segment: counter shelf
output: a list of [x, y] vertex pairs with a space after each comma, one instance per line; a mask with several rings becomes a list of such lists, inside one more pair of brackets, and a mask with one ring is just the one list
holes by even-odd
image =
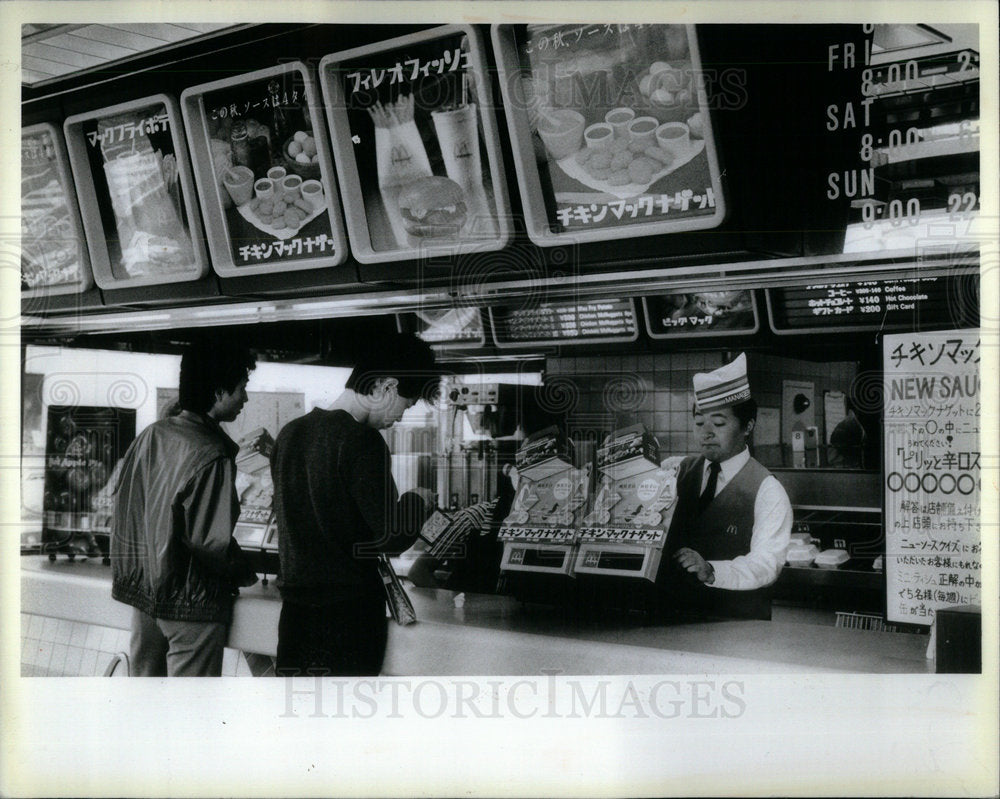
[[[463, 607], [456, 606], [454, 591], [407, 587], [419, 622], [406, 628], [391, 623], [383, 675], [542, 675], [557, 665], [562, 674], [674, 674], [933, 673], [934, 661], [926, 658], [927, 635], [835, 628], [830, 613], [776, 607], [773, 621], [724, 621], [650, 625], [638, 617], [627, 615], [582, 619], [568, 617], [561, 609], [524, 603], [505, 596], [466, 594]], [[48, 563], [44, 558], [22, 557], [21, 613], [122, 630], [130, 629], [131, 607], [110, 599], [111, 570], [93, 561]], [[274, 656], [281, 601], [276, 587], [259, 585], [243, 589], [236, 601], [227, 646], [247, 652]]]

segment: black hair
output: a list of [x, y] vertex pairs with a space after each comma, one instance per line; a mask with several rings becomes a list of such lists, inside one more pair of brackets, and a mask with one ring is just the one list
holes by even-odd
[[[731, 408], [742, 428], [746, 428], [749, 422], [757, 420], [758, 406], [756, 402], [752, 397], [748, 399], [730, 406], [723, 406]], [[695, 402], [692, 407], [692, 416], [701, 413], [711, 413], [713, 409], [701, 412]]]
[[181, 409], [202, 414], [209, 412], [215, 403], [217, 391], [233, 392], [240, 383], [247, 378], [256, 365], [256, 357], [247, 346], [234, 340], [219, 337], [211, 339], [206, 338], [192, 342], [182, 356], [180, 370], [178, 403]]
[[430, 346], [414, 334], [401, 333], [368, 339], [356, 357], [354, 367], [346, 383], [346, 388], [363, 395], [370, 394], [379, 378], [395, 378], [398, 383], [399, 396], [409, 399], [421, 397], [438, 384], [439, 373], [435, 365], [435, 356]]

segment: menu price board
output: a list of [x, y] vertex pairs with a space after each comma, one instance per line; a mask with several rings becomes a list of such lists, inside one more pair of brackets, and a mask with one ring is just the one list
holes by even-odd
[[320, 79], [343, 189], [348, 230], [356, 258], [365, 264], [447, 253], [486, 252], [504, 248], [510, 237], [509, 210], [488, 74], [478, 33], [470, 26], [450, 25], [330, 55], [320, 63]]
[[84, 241], [83, 228], [69, 170], [68, 157], [61, 133], [54, 125], [43, 123], [21, 129], [21, 281], [22, 297], [36, 297], [83, 292], [92, 286], [93, 279]]
[[935, 333], [886, 335], [883, 341], [884, 379], [884, 484], [886, 546], [887, 620], [930, 625], [937, 608], [980, 604], [981, 590], [980, 330], [953, 330]]
[[307, 67], [302, 62], [293, 62], [185, 89], [181, 98], [215, 270], [220, 276], [230, 277], [337, 266], [346, 260], [347, 248], [319, 96]]
[[485, 333], [480, 308], [457, 308], [417, 311], [406, 319], [406, 326], [402, 316], [397, 314], [397, 326], [401, 333], [406, 329], [414, 328], [417, 336], [434, 347], [449, 348], [476, 348], [485, 345]]
[[[914, 327], [930, 328], [965, 323], [978, 324], [978, 276], [971, 275], [964, 279], [940, 277], [819, 284], [767, 290], [767, 303], [771, 326], [776, 334], [798, 334], [813, 330], [861, 331], [875, 329]], [[971, 293], [966, 282], [976, 285]]]
[[178, 107], [172, 97], [160, 94], [72, 116], [64, 121], [66, 141], [82, 214], [95, 281], [103, 290], [174, 283], [201, 279], [208, 270], [199, 214], [194, 198], [194, 186]]
[[753, 334], [760, 328], [753, 293], [749, 290], [711, 291], [687, 293], [673, 293], [643, 298], [647, 332], [653, 339], [668, 339], [718, 335]]
[[631, 299], [607, 299], [583, 303], [569, 302], [543, 303], [536, 307], [516, 309], [502, 308], [488, 309], [496, 347], [505, 348], [517, 347], [525, 344], [578, 344], [620, 342], [632, 342], [638, 339], [638, 326], [635, 302]]
[[493, 36], [529, 235], [538, 245], [553, 246], [570, 236], [575, 241], [594, 241], [713, 228], [722, 223], [726, 209], [694, 26], [643, 24], [494, 25]]

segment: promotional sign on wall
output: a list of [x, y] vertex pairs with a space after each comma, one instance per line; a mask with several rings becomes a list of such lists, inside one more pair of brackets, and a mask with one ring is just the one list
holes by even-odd
[[102, 289], [136, 287], [198, 280], [209, 270], [184, 135], [176, 102], [168, 95], [156, 95], [66, 118], [64, 128], [95, 279]]
[[228, 277], [335, 266], [346, 260], [347, 251], [327, 138], [317, 92], [307, 67], [298, 61], [189, 88], [182, 93], [182, 104], [215, 271]]
[[929, 625], [940, 607], [979, 605], [981, 598], [981, 551], [980, 340], [979, 330], [966, 330], [888, 335], [883, 340], [884, 380], [884, 477], [886, 556], [887, 620]]
[[493, 28], [504, 101], [530, 237], [539, 245], [552, 246], [571, 236], [573, 241], [594, 241], [713, 228], [722, 223], [725, 213], [719, 168], [694, 26], [643, 24], [576, 24], [554, 25], [500, 25]]
[[327, 56], [320, 63], [320, 76], [345, 203], [346, 218], [354, 255], [364, 264], [418, 257], [422, 254], [483, 252], [501, 249], [509, 239], [509, 211], [488, 75], [479, 34], [470, 26], [447, 26]]
[[61, 132], [51, 124], [44, 123], [22, 129], [21, 146], [21, 284], [23, 297], [30, 297], [81, 292], [92, 286], [93, 279], [76, 198], [69, 170], [68, 158]]

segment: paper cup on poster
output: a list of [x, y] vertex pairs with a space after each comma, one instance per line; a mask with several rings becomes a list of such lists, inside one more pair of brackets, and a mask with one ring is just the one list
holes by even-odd
[[253, 185], [254, 191], [258, 199], [264, 200], [271, 199], [274, 195], [274, 181], [264, 178], [263, 178], [256, 181]]
[[634, 119], [627, 124], [630, 140], [650, 146], [656, 144], [656, 130], [659, 123], [655, 117], [647, 116], [642, 116]]
[[656, 142], [659, 146], [668, 151], [674, 153], [687, 148], [690, 143], [690, 129], [686, 124], [679, 122], [668, 122], [659, 126], [656, 130]]
[[269, 169], [266, 174], [268, 179], [279, 183], [287, 174], [286, 168], [279, 166], [274, 166]]
[[235, 205], [240, 206], [250, 201], [254, 195], [254, 178], [252, 170], [244, 166], [237, 166], [227, 169], [223, 177], [223, 185]]
[[463, 187], [469, 187], [482, 183], [481, 160], [478, 130], [477, 106], [474, 102], [448, 111], [432, 111], [431, 115], [448, 178]]
[[593, 124], [587, 127], [584, 131], [584, 139], [587, 147], [594, 149], [605, 149], [610, 145], [614, 138], [614, 128], [609, 124], [601, 122]]
[[300, 189], [302, 198], [314, 209], [321, 208], [326, 204], [323, 187], [320, 181], [311, 179], [303, 182]]
[[612, 126], [616, 138], [620, 138], [628, 136], [628, 123], [632, 121], [636, 115], [633, 109], [625, 107], [620, 107], [610, 110], [605, 116], [605, 121]]
[[303, 181], [300, 176], [292, 174], [293, 175], [287, 175], [279, 182], [283, 193], [286, 197], [290, 197], [292, 200], [297, 199], [300, 195], [301, 186]]

